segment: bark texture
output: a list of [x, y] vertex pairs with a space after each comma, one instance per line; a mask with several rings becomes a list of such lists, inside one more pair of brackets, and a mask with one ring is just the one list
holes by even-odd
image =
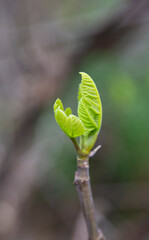
[[90, 182], [89, 167], [89, 157], [85, 157], [82, 159], [77, 158], [77, 170], [75, 174], [75, 178], [74, 183], [76, 187], [81, 205], [82, 210], [84, 215], [88, 231], [89, 236], [89, 240], [105, 240], [105, 238], [102, 232], [98, 227], [96, 222], [94, 205], [93, 200]]

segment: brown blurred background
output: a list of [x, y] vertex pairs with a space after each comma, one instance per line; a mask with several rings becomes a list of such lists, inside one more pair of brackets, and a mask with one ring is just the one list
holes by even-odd
[[103, 105], [103, 123], [97, 144], [102, 144], [102, 149], [91, 159], [90, 164], [91, 179], [98, 223], [108, 240], [149, 240], [149, 118], [149, 0], [107, 0], [103, 1], [53, 0], [0, 0], [0, 7], [0, 240], [87, 240], [86, 228], [80, 211], [80, 207], [73, 181], [76, 168], [75, 152], [72, 144], [56, 124], [53, 113], [53, 103], [58, 96], [63, 100], [65, 107], [71, 106], [75, 115], [77, 111], [77, 93], [80, 80], [79, 71], [84, 71], [92, 76], [99, 90]]

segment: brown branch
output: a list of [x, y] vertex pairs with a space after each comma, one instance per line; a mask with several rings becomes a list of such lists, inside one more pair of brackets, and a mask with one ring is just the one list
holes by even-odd
[[90, 183], [89, 166], [89, 158], [87, 157], [82, 158], [84, 159], [78, 157], [77, 160], [77, 170], [75, 174], [75, 177], [74, 184], [76, 187], [81, 205], [84, 216], [86, 223], [88, 231], [89, 236], [89, 240], [105, 240], [104, 235], [103, 235], [101, 230], [99, 229], [98, 229], [96, 221], [95, 214], [93, 199], [92, 194]]

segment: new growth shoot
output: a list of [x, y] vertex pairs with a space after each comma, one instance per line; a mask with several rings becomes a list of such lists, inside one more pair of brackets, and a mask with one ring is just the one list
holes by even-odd
[[[94, 82], [89, 75], [83, 72], [80, 72], [82, 78], [81, 82], [79, 86], [78, 97], [78, 117], [72, 114], [72, 112], [70, 108], [66, 108], [65, 111], [61, 101], [58, 97], [54, 105], [54, 110], [55, 118], [57, 122], [61, 128], [69, 138], [75, 142], [75, 144], [78, 144], [80, 149], [83, 154], [89, 155], [89, 154], [95, 143], [101, 127], [102, 117], [102, 107], [100, 97], [96, 86]], [[79, 137], [79, 143], [76, 142], [76, 137]], [[77, 152], [79, 156], [80, 152]]]
[[[82, 78], [79, 86], [78, 97], [78, 116], [73, 115], [71, 109], [69, 107], [64, 110], [63, 104], [59, 98], [55, 101], [54, 106], [54, 112], [55, 118], [57, 122], [60, 127], [71, 140], [75, 147], [77, 154], [77, 171], [75, 174], [75, 178], [74, 183], [76, 187], [85, 219], [86, 221], [89, 236], [89, 240], [103, 240], [104, 238], [102, 231], [98, 229], [97, 224], [95, 218], [95, 214], [93, 201], [91, 189], [90, 185], [89, 166], [89, 157], [93, 156], [100, 147], [99, 145], [95, 150], [91, 151], [95, 143], [101, 127], [102, 119], [102, 106], [99, 93], [95, 84], [91, 77], [87, 74], [83, 72], [80, 72]], [[79, 141], [77, 141], [76, 137], [79, 137]]]

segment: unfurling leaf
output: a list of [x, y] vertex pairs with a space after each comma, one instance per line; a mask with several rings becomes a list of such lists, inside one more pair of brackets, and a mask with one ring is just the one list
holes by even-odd
[[67, 108], [64, 113], [64, 108], [62, 103], [60, 99], [57, 99], [54, 105], [54, 110], [55, 118], [57, 122], [61, 128], [70, 138], [74, 138], [79, 136], [85, 133], [85, 128], [82, 122], [77, 116], [73, 115], [70, 108]]
[[86, 130], [84, 134], [80, 138], [80, 146], [82, 150], [84, 153], [88, 154], [94, 145], [96, 141], [98, 134], [100, 130], [102, 119], [102, 107], [100, 97], [96, 86], [94, 82], [91, 77], [88, 74], [81, 72], [80, 73], [82, 77], [81, 83], [79, 86], [78, 98], [79, 102], [78, 107], [78, 114], [79, 118], [83, 123], [85, 127]]
[[102, 119], [102, 107], [100, 97], [98, 91], [94, 82], [91, 77], [87, 74], [82, 72], [79, 73], [82, 75], [82, 79], [81, 83], [79, 87], [78, 100], [79, 98], [78, 110], [78, 114], [79, 118], [83, 123], [86, 129], [84, 136], [85, 135], [89, 135], [91, 132], [96, 131], [98, 132], [100, 130]]

